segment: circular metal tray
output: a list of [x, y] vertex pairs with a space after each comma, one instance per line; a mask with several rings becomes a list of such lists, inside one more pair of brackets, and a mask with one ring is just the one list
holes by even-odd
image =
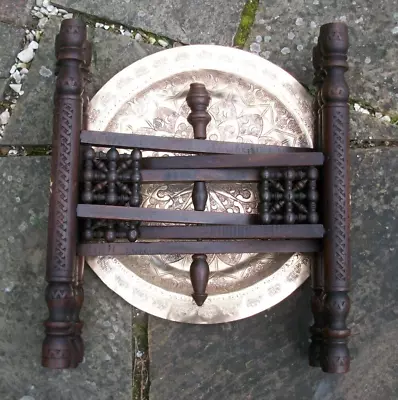
[[[186, 119], [190, 111], [185, 100], [191, 82], [203, 82], [212, 97], [209, 109], [212, 119], [208, 127], [208, 139], [305, 147], [312, 147], [312, 123], [311, 98], [303, 87], [289, 74], [275, 65], [259, 57], [237, 49], [210, 45], [195, 45], [166, 50], [147, 57], [127, 67], [106, 83], [90, 102], [89, 129], [170, 137], [193, 138], [192, 129]], [[191, 255], [141, 256], [116, 257], [110, 256], [87, 258], [87, 262], [105, 284], [132, 305], [156, 316], [179, 322], [205, 324], [226, 322], [244, 318], [265, 310], [283, 300], [308, 278], [311, 260], [307, 254], [218, 254], [209, 256], [210, 276], [208, 287], [209, 297], [201, 308], [191, 298], [192, 289], [189, 277]], [[209, 194], [207, 211], [237, 213], [256, 213], [257, 194], [256, 185], [231, 183], [227, 184], [208, 184]], [[193, 208], [191, 199], [192, 185], [184, 184], [143, 184], [143, 207], [184, 210]], [[144, 152], [144, 156], [162, 155], [166, 153]]]

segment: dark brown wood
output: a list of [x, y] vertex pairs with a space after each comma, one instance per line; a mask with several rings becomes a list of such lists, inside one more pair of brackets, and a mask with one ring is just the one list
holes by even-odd
[[82, 65], [84, 61], [84, 45], [86, 38], [86, 26], [84, 22], [79, 20], [63, 20], [56, 45], [58, 65], [58, 74], [55, 94], [52, 165], [52, 190], [50, 200], [50, 208], [48, 229], [47, 280], [46, 298], [49, 310], [49, 317], [45, 323], [46, 337], [43, 343], [42, 354], [42, 365], [51, 368], [68, 368], [77, 366], [80, 356], [73, 343], [75, 336], [75, 320], [78, 306], [74, 288], [76, 253], [77, 227], [76, 208], [78, 201], [78, 186], [79, 150], [79, 135], [82, 127], [83, 111], [83, 103], [82, 99], [83, 83]]
[[[75, 311], [73, 315], [73, 320], [75, 324], [75, 332], [74, 343], [76, 354], [77, 354], [76, 359], [77, 364], [82, 363], [84, 356], [84, 343], [81, 336], [84, 323], [80, 318], [80, 312], [82, 308], [84, 300], [84, 269], [85, 261], [84, 257], [78, 256], [75, 266], [74, 287], [75, 305], [76, 303]], [[87, 130], [88, 124], [88, 107], [89, 103], [88, 88], [90, 81], [90, 69], [92, 54], [92, 49], [91, 44], [87, 39], [83, 45], [83, 61], [82, 65], [83, 81], [83, 91], [82, 95], [83, 103], [83, 111], [82, 128]], [[79, 170], [82, 166], [82, 157], [79, 157]], [[82, 147], [80, 154], [81, 155], [84, 150]]]
[[344, 76], [348, 68], [347, 60], [348, 40], [348, 27], [342, 23], [330, 23], [322, 26], [319, 39], [322, 55], [322, 66], [326, 75], [321, 91], [322, 101], [322, 136], [323, 148], [326, 158], [324, 167], [323, 186], [324, 212], [324, 225], [327, 233], [324, 240], [325, 308], [326, 326], [324, 330], [325, 344], [321, 362], [323, 371], [335, 373], [344, 373], [349, 370], [350, 360], [347, 341], [350, 331], [346, 325], [346, 320], [350, 306], [350, 300], [348, 294], [351, 270], [350, 265], [349, 234], [350, 221], [349, 214], [349, 158], [349, 108], [348, 104], [349, 92]]
[[143, 169], [179, 169], [236, 168], [271, 167], [290, 167], [313, 166], [321, 166], [324, 161], [323, 153], [317, 152], [312, 153], [293, 153], [288, 156], [285, 154], [269, 154], [231, 155], [202, 155], [193, 157], [191, 156], [165, 157], [154, 157], [144, 158], [142, 162]]
[[322, 225], [318, 224], [305, 224], [301, 225], [210, 225], [188, 226], [140, 226], [140, 239], [144, 240], [179, 239], [273, 239], [309, 239], [322, 238], [324, 234], [324, 229]]
[[260, 219], [263, 224], [282, 223], [290, 224], [301, 223], [318, 223], [318, 217], [317, 210], [318, 196], [317, 192], [318, 170], [314, 167], [310, 167], [303, 169], [295, 169], [291, 168], [283, 169], [263, 169], [260, 174], [260, 184], [258, 185], [260, 202], [259, 201], [258, 210]]
[[84, 243], [79, 245], [78, 254], [84, 256], [124, 255], [150, 255], [173, 254], [181, 254], [214, 253], [218, 254], [235, 253], [259, 253], [276, 252], [280, 253], [307, 252], [318, 252], [321, 248], [321, 242], [314, 239], [301, 239], [296, 240], [251, 240], [229, 241], [174, 241], [121, 243]]
[[[316, 258], [311, 266], [311, 286], [312, 290], [311, 307], [314, 322], [310, 328], [311, 338], [311, 342], [309, 348], [309, 365], [315, 367], [321, 367], [321, 356], [323, 349], [323, 331], [325, 326], [324, 305], [324, 281], [323, 258], [322, 253], [318, 253]], [[313, 49], [313, 56], [314, 78], [313, 83], [317, 90], [314, 100], [314, 126], [315, 138], [314, 142], [316, 150], [322, 150], [322, 132], [321, 113], [322, 101], [320, 93], [324, 78], [324, 74], [321, 68], [321, 50], [318, 43]], [[309, 183], [309, 196], [319, 195], [311, 180]], [[308, 208], [316, 208], [310, 203]]]
[[87, 204], [79, 204], [77, 207], [77, 216], [81, 218], [105, 219], [114, 220], [136, 221], [159, 222], [184, 223], [219, 225], [221, 224], [232, 225], [245, 225], [255, 223], [259, 220], [257, 214], [249, 214], [213, 212], [187, 211], [171, 210], [167, 210], [151, 208], [134, 208], [118, 206], [91, 205]]
[[255, 182], [259, 180], [259, 169], [237, 169], [232, 169], [172, 169], [168, 170], [163, 169], [157, 170], [142, 170], [142, 179], [145, 183], [164, 182], [191, 182], [195, 181], [214, 182], [229, 182], [233, 181], [240, 182]]
[[186, 101], [192, 112], [188, 116], [187, 121], [193, 126], [194, 136], [195, 139], [206, 139], [206, 130], [207, 126], [212, 119], [207, 111], [211, 99], [209, 94], [205, 87], [205, 85], [201, 83], [190, 83], [190, 89], [187, 95]]
[[[188, 122], [192, 125], [195, 139], [202, 140], [206, 139], [206, 128], [211, 119], [207, 109], [210, 103], [210, 96], [203, 84], [197, 83], [192, 83], [186, 99], [191, 112], [188, 116]], [[193, 290], [192, 297], [198, 306], [202, 306], [207, 297], [206, 289], [210, 273], [206, 254], [193, 254], [190, 269], [190, 277]], [[208, 198], [208, 194], [205, 181], [195, 181], [193, 186], [192, 199], [195, 211], [204, 211]]]
[[112, 132], [90, 131], [83, 131], [81, 134], [81, 143], [99, 147], [111, 147], [132, 149], [133, 148], [138, 148], [142, 150], [152, 150], [195, 154], [199, 153], [218, 154], [250, 154], [261, 153], [266, 154], [279, 153], [306, 152], [310, 153], [314, 150], [309, 148], [282, 146], [277, 146], [258, 144], [242, 143], [223, 141], [216, 141], [208, 140], [198, 142], [194, 139], [170, 138], [155, 136], [132, 134], [127, 134]]

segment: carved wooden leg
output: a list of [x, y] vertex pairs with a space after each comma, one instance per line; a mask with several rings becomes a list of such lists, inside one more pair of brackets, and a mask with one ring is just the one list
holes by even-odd
[[51, 192], [48, 233], [48, 246], [46, 279], [48, 283], [46, 291], [46, 298], [49, 310], [49, 317], [45, 323], [46, 337], [43, 344], [42, 357], [42, 365], [51, 368], [68, 368], [76, 366], [78, 358], [73, 343], [75, 328], [73, 317], [76, 313], [77, 304], [73, 284], [75, 271], [77, 226], [76, 209], [78, 197], [79, 138], [82, 125], [82, 91], [83, 87], [81, 65], [83, 61], [83, 45], [86, 38], [86, 25], [80, 20], [64, 20], [61, 25], [60, 33], [57, 40], [58, 76], [54, 99], [55, 103], [53, 141], [52, 170], [52, 188]]
[[322, 62], [326, 77], [321, 90], [323, 103], [322, 108], [322, 123], [323, 147], [326, 158], [324, 167], [323, 186], [324, 219], [326, 232], [324, 247], [325, 287], [325, 307], [326, 327], [324, 331], [325, 345], [321, 363], [323, 371], [334, 373], [344, 373], [349, 370], [350, 360], [347, 342], [350, 331], [346, 325], [346, 320], [350, 306], [348, 294], [350, 279], [349, 224], [349, 182], [348, 178], [349, 134], [349, 109], [348, 105], [349, 91], [344, 76], [347, 69], [348, 31], [347, 26], [342, 23], [331, 23], [321, 27], [320, 40], [322, 51]]
[[[188, 121], [193, 127], [195, 139], [203, 140], [206, 139], [206, 128], [211, 119], [207, 111], [210, 101], [210, 97], [204, 85], [199, 83], [192, 83], [187, 96], [187, 102], [192, 111], [188, 117]], [[198, 306], [202, 306], [207, 298], [206, 289], [209, 278], [209, 267], [206, 254], [193, 254], [190, 270], [190, 276], [194, 292], [192, 296]], [[206, 182], [194, 182], [192, 197], [193, 203], [195, 211], [204, 211], [208, 197]]]
[[[323, 345], [323, 332], [325, 323], [324, 312], [324, 267], [322, 254], [317, 254], [311, 269], [311, 285], [313, 293], [311, 300], [311, 306], [314, 322], [310, 328], [311, 338], [311, 343], [309, 347], [309, 365], [315, 367], [320, 367], [321, 363], [321, 357]], [[314, 147], [318, 150], [322, 151], [322, 123], [321, 114], [322, 102], [320, 90], [324, 79], [324, 74], [321, 68], [321, 50], [319, 44], [313, 48], [313, 57], [314, 77], [313, 82], [317, 90], [314, 100], [314, 130], [315, 134], [314, 143]]]
[[[84, 343], [81, 336], [83, 327], [83, 321], [80, 320], [80, 312], [82, 308], [84, 300], [84, 290], [83, 286], [84, 280], [84, 269], [85, 261], [84, 257], [79, 256], [76, 261], [74, 279], [74, 293], [76, 306], [74, 315], [73, 316], [73, 320], [75, 324], [75, 333], [74, 344], [77, 356], [75, 361], [78, 363], [82, 363], [84, 356]], [[83, 112], [82, 129], [87, 129], [88, 125], [88, 112], [89, 98], [87, 88], [89, 81], [89, 70], [91, 62], [92, 53], [91, 44], [87, 39], [83, 46], [83, 56], [84, 60], [82, 64], [83, 90], [82, 96], [83, 102]], [[82, 154], [79, 160], [79, 170], [83, 169], [82, 168], [83, 159]], [[81, 154], [84, 150], [84, 147], [81, 148]], [[83, 229], [79, 229], [80, 233]]]
[[311, 286], [313, 293], [311, 300], [311, 306], [314, 322], [310, 328], [311, 338], [311, 343], [309, 347], [309, 365], [315, 367], [321, 367], [321, 355], [323, 352], [323, 332], [325, 324], [324, 311], [324, 276], [322, 255], [318, 253], [311, 268]]

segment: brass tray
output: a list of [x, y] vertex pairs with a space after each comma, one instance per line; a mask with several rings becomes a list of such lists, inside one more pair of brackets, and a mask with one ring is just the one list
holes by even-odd
[[[210, 45], [194, 45], [165, 50], [147, 57], [125, 68], [104, 85], [91, 101], [89, 113], [89, 129], [184, 138], [193, 138], [193, 132], [186, 119], [189, 111], [185, 98], [191, 82], [203, 82], [213, 98], [209, 108], [212, 119], [208, 127], [208, 139], [307, 147], [312, 147], [312, 123], [311, 98], [303, 87], [289, 74], [275, 65], [255, 55], [236, 49]], [[175, 321], [200, 324], [219, 323], [241, 319], [263, 311], [283, 300], [308, 278], [311, 260], [309, 255], [298, 254], [243, 254], [209, 255], [210, 277], [208, 288], [209, 297], [201, 308], [196, 305], [191, 297], [192, 290], [189, 277], [191, 255], [107, 257], [88, 258], [87, 262], [105, 284], [132, 305], [153, 315]], [[256, 213], [257, 193], [255, 184], [226, 184], [208, 184], [209, 198], [206, 210], [235, 213]], [[168, 209], [193, 209], [191, 198], [192, 185], [184, 184], [143, 184], [143, 207], [154, 207]], [[161, 155], [166, 153], [144, 152], [144, 156]]]

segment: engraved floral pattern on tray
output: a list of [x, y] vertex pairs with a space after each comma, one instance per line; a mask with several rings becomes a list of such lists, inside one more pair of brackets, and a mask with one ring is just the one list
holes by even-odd
[[[278, 99], [272, 96], [263, 88], [237, 76], [213, 70], [181, 73], [156, 83], [123, 105], [106, 128], [111, 131], [183, 138], [193, 138], [192, 128], [186, 120], [190, 111], [185, 100], [191, 82], [201, 82], [205, 84], [212, 98], [208, 111], [212, 118], [207, 130], [207, 138], [213, 140], [305, 147], [309, 147], [311, 142], [309, 137], [303, 133], [294, 117]], [[241, 289], [249, 286], [259, 279], [270, 275], [289, 259], [289, 255], [274, 254], [270, 255], [244, 254], [207, 255], [211, 272], [208, 288], [209, 294], [222, 293]], [[192, 260], [190, 255], [166, 255], [156, 257], [140, 256], [140, 268], [135, 268], [137, 274], [154, 285], [188, 295], [190, 290], [189, 269]], [[258, 200], [256, 186], [252, 184], [208, 184], [209, 197], [205, 211], [237, 213], [255, 213]], [[182, 184], [151, 184], [143, 186], [143, 207], [184, 210], [193, 209], [192, 198], [192, 185]], [[124, 264], [134, 269], [134, 257], [122, 257]], [[145, 152], [144, 156], [170, 156], [170, 153]]]

